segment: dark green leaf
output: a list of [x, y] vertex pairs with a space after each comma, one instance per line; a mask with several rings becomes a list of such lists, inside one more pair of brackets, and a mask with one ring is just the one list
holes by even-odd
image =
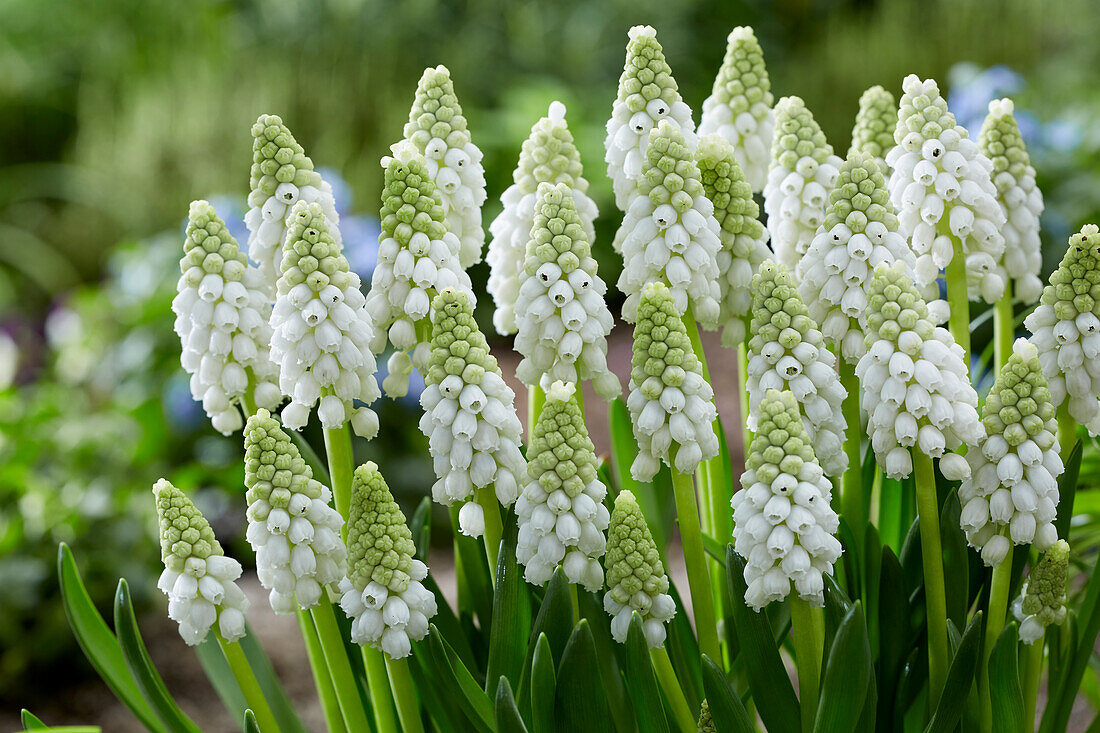
[[699, 647], [686, 608], [674, 583], [670, 583], [669, 592], [678, 611], [668, 624], [667, 638], [665, 646], [689, 707], [698, 710], [703, 697]]
[[746, 709], [718, 666], [704, 654], [702, 664], [705, 698], [717, 730], [732, 733], [752, 733], [754, 728]]
[[467, 634], [431, 573], [430, 571], [428, 575], [422, 582], [426, 589], [433, 593], [437, 601], [437, 612], [432, 621], [456, 651], [468, 667], [475, 667], [474, 655]]
[[27, 709], [21, 709], [21, 722], [24, 729], [29, 730], [45, 729], [48, 727]]
[[826, 660], [819, 701], [814, 727], [815, 733], [849, 733], [855, 730], [861, 717], [872, 672], [871, 652], [861, 603], [855, 602], [838, 630]]
[[1025, 724], [1022, 691], [1018, 671], [1018, 645], [1017, 626], [1015, 622], [1010, 622], [1005, 627], [995, 644], [989, 660], [989, 681], [993, 720], [993, 729], [1001, 733], [1023, 733], [1029, 728]]
[[574, 629], [564, 651], [558, 668], [554, 709], [559, 730], [566, 731], [594, 730], [607, 731], [612, 729], [611, 719], [599, 674], [595, 646], [587, 620], [581, 619]]
[[537, 648], [536, 641], [540, 635], [545, 635], [552, 655], [553, 665], [555, 669], [572, 629], [573, 614], [568, 582], [559, 566], [548, 583], [531, 631], [524, 663], [524, 673], [521, 677], [519, 688], [519, 703], [521, 710], [527, 710], [532, 701], [532, 678], [529, 673], [533, 666], [533, 656]]
[[653, 732], [660, 733], [667, 733], [669, 727], [652, 665], [648, 644], [645, 637], [640, 616], [635, 612], [632, 616], [625, 645], [623, 651], [623, 670], [629, 695], [636, 715], [637, 729], [643, 733]]
[[451, 701], [453, 687], [448, 680], [440, 680], [430, 651], [422, 644], [414, 644], [409, 668], [422, 703], [439, 733], [463, 733], [469, 730], [470, 724], [462, 713], [460, 705]]
[[960, 524], [961, 506], [956, 492], [951, 489], [942, 508], [940, 524], [941, 541], [945, 567], [950, 568], [950, 572], [944, 573], [945, 582], [947, 617], [961, 629], [966, 623], [968, 609], [969, 585], [969, 555], [974, 553], [969, 549]]
[[432, 502], [431, 497], [424, 496], [413, 514], [410, 524], [411, 533], [416, 547], [416, 557], [422, 560], [426, 560], [430, 549], [431, 525], [431, 516]]
[[494, 722], [494, 713], [493, 704], [480, 685], [463, 663], [460, 658], [441, 636], [437, 627], [433, 623], [429, 630], [429, 645], [432, 655], [436, 658], [437, 669], [448, 672], [457, 687], [459, 694], [459, 700], [468, 719], [480, 729], [492, 730]]
[[251, 709], [246, 709], [244, 715], [243, 729], [245, 733], [261, 733], [254, 714]]
[[518, 686], [522, 674], [531, 625], [531, 605], [528, 591], [516, 559], [517, 524], [512, 513], [505, 523], [496, 572], [496, 590], [493, 597], [493, 616], [490, 636], [486, 678], [486, 692], [492, 697], [496, 696], [495, 686], [502, 676]]
[[1073, 514], [1073, 509], [1083, 455], [1083, 443], [1078, 439], [1065, 464], [1064, 471], [1058, 479], [1059, 499], [1055, 524], [1059, 537], [1068, 537], [1069, 524]]
[[[456, 555], [456, 569], [460, 569], [462, 583], [468, 592], [459, 594], [460, 606], [460, 613], [467, 610], [477, 614], [482, 633], [488, 633], [491, 622], [492, 608], [492, 596], [493, 586], [481, 540], [459, 533], [454, 533], [453, 538]], [[458, 527], [457, 506], [451, 508], [453, 527]], [[463, 601], [469, 604], [469, 608], [462, 608]]]
[[982, 612], [978, 611], [970, 621], [960, 639], [949, 669], [944, 689], [932, 718], [925, 729], [925, 733], [951, 733], [959, 723], [976, 674], [981, 647], [981, 624]]
[[610, 617], [603, 608], [601, 595], [578, 590], [578, 597], [580, 617], [588, 620], [596, 647], [601, 677], [613, 719], [618, 730], [622, 733], [632, 733], [635, 729], [634, 709], [629, 698], [620, 667], [619, 657], [623, 656], [624, 646], [614, 641], [610, 632]]
[[1096, 579], [1095, 566], [1088, 583], [1085, 597], [1079, 609], [1076, 625], [1076, 640], [1071, 642], [1074, 646], [1066, 650], [1066, 661], [1062, 662], [1056, 679], [1049, 683], [1049, 696], [1047, 706], [1043, 714], [1040, 729], [1044, 733], [1053, 733], [1065, 730], [1087, 666], [1091, 657], [1097, 635], [1100, 631], [1100, 583]]
[[507, 677], [501, 676], [498, 681], [495, 702], [495, 712], [496, 730], [500, 733], [527, 733], [527, 729], [520, 714], [513, 695], [511, 685]]
[[837, 632], [847, 615], [852, 605], [851, 601], [845, 592], [831, 575], [824, 575], [825, 590], [824, 597], [824, 649], [829, 649]]
[[864, 603], [873, 657], [877, 659], [879, 652], [879, 599], [881, 590], [879, 586], [882, 558], [882, 546], [877, 529], [872, 525], [868, 525], [865, 529], [865, 538], [862, 586], [862, 599]]
[[557, 684], [554, 659], [548, 638], [545, 633], [540, 633], [534, 647], [531, 677], [531, 713], [533, 733], [556, 733], [554, 710]]

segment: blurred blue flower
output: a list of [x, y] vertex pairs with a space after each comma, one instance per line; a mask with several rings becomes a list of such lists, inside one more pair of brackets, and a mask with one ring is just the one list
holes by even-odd
[[[996, 65], [983, 70], [975, 64], [967, 62], [954, 65], [948, 73], [950, 90], [947, 96], [948, 109], [955, 115], [958, 122], [971, 132], [971, 136], [976, 136], [988, 111], [988, 105], [991, 100], [1016, 94], [1024, 88], [1025, 82], [1022, 76], [1017, 72], [1004, 65]], [[1025, 141], [1029, 141], [1028, 136], [1024, 134]]]
[[364, 282], [369, 282], [377, 263], [378, 251], [378, 238], [381, 231], [379, 222], [376, 218], [369, 216], [347, 216], [340, 219], [340, 230], [343, 238], [345, 255], [352, 270], [357, 273]]
[[[425, 388], [425, 382], [418, 370], [413, 369], [409, 378], [409, 389], [407, 395], [397, 400], [415, 408], [420, 408], [420, 397]], [[377, 372], [376, 377], [379, 384], [389, 375], [388, 366], [389, 352], [378, 357], [377, 366]]]
[[342, 220], [346, 212], [350, 211], [353, 198], [353, 193], [351, 188], [347, 182], [336, 169], [329, 167], [322, 167], [317, 170], [324, 181], [329, 183], [332, 189], [336, 209]]
[[1078, 123], [1068, 118], [1056, 118], [1042, 126], [1039, 138], [1041, 145], [1059, 153], [1067, 153], [1077, 149], [1082, 143], [1084, 139], [1084, 132]]
[[200, 428], [206, 418], [199, 402], [194, 400], [191, 393], [187, 376], [181, 372], [172, 376], [166, 384], [162, 398], [162, 406], [166, 421], [171, 430], [178, 434], [190, 433]]

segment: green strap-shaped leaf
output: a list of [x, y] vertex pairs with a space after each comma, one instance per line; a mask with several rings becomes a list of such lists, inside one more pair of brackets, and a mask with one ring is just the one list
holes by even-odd
[[602, 681], [615, 726], [620, 733], [633, 733], [636, 729], [634, 710], [620, 666], [620, 659], [624, 646], [615, 642], [611, 635], [610, 628], [611, 618], [602, 607], [602, 596], [578, 588], [579, 616], [588, 620], [596, 648], [598, 662]]
[[581, 619], [575, 627], [567, 644], [558, 667], [554, 709], [559, 730], [566, 731], [594, 730], [607, 731], [612, 730], [612, 723], [599, 673], [594, 642], [587, 620]]
[[949, 669], [943, 692], [932, 717], [925, 729], [925, 733], [949, 733], [955, 730], [962, 716], [975, 677], [981, 646], [981, 621], [983, 613], [979, 610], [970, 621], [960, 639]]
[[246, 635], [237, 641], [249, 664], [280, 728], [283, 733], [307, 733], [306, 729], [299, 718], [267, 654], [260, 644], [258, 638], [252, 631], [251, 627], [246, 627]]
[[48, 726], [26, 709], [21, 709], [21, 723], [25, 731], [49, 731], [57, 733], [100, 733], [101, 729], [99, 726], [86, 725], [62, 726]]
[[519, 712], [508, 678], [502, 675], [499, 679], [496, 689], [495, 712], [496, 730], [500, 733], [527, 733], [527, 729]]
[[665, 646], [689, 707], [695, 711], [699, 708], [704, 695], [702, 684], [701, 667], [699, 663], [700, 651], [693, 628], [689, 620], [690, 616], [674, 583], [670, 583], [669, 590], [678, 611], [669, 622]]
[[1064, 471], [1058, 480], [1059, 500], [1055, 525], [1059, 537], [1068, 538], [1069, 524], [1073, 514], [1073, 509], [1078, 481], [1083, 457], [1083, 443], [1078, 439], [1065, 464]]
[[424, 644], [414, 644], [412, 657], [409, 666], [418, 694], [438, 733], [460, 733], [469, 729], [470, 725], [457, 702], [452, 702], [451, 697], [452, 688], [445, 682], [440, 683], [431, 654]]
[[852, 606], [852, 601], [845, 592], [837, 583], [833, 575], [823, 575], [825, 587], [824, 598], [824, 627], [825, 631], [823, 649], [830, 649], [837, 632], [848, 614]]
[[870, 646], [861, 603], [857, 602], [852, 606], [838, 630], [827, 657], [814, 728], [814, 733], [850, 733], [855, 730], [861, 717], [872, 670]]
[[[533, 655], [537, 649], [536, 640], [544, 633], [552, 655], [553, 667], [556, 668], [572, 629], [572, 602], [563, 570], [559, 566], [554, 572], [546, 588], [541, 605], [531, 628], [531, 633], [524, 665], [525, 672], [532, 668]], [[532, 697], [532, 677], [525, 673], [521, 678], [519, 689], [519, 704], [522, 710], [530, 708]]]
[[466, 632], [430, 571], [428, 575], [421, 583], [437, 598], [437, 613], [433, 618], [433, 622], [459, 655], [467, 667], [475, 667], [474, 655]]
[[431, 514], [432, 502], [431, 497], [425, 496], [417, 507], [410, 522], [410, 528], [413, 540], [416, 547], [416, 557], [426, 562], [430, 548], [431, 526]]
[[429, 630], [429, 645], [430, 651], [436, 661], [436, 669], [443, 675], [449, 676], [458, 692], [457, 698], [469, 720], [481, 730], [492, 730], [494, 722], [493, 704], [480, 685], [454, 651], [441, 636], [439, 630], [432, 624]]
[[556, 733], [554, 706], [557, 686], [554, 659], [548, 638], [545, 633], [540, 633], [534, 647], [531, 676], [531, 716], [533, 733]]
[[248, 708], [248, 704], [232, 671], [216, 639], [209, 635], [203, 642], [194, 648], [206, 677], [222, 702], [231, 717], [235, 718]]
[[[940, 519], [941, 545], [944, 556], [944, 565], [951, 570], [944, 573], [946, 598], [947, 617], [961, 629], [967, 622], [969, 588], [969, 555], [975, 554], [969, 548], [960, 524], [961, 508], [957, 493], [952, 487], [943, 506]], [[1018, 554], [1026, 556], [1026, 552]]]
[[1007, 624], [995, 644], [989, 660], [989, 676], [993, 721], [993, 729], [1001, 733], [1023, 733], [1029, 727], [1025, 724], [1022, 691], [1018, 670], [1018, 641], [1017, 626], [1015, 622]]
[[25, 730], [32, 730], [45, 729], [48, 727], [27, 709], [21, 709], [21, 724]]
[[652, 665], [649, 648], [647, 643], [639, 614], [635, 611], [632, 616], [625, 645], [622, 650], [623, 670], [628, 692], [635, 714], [637, 730], [643, 733], [668, 733], [669, 727], [656, 678]]
[[486, 692], [492, 697], [496, 697], [496, 686], [502, 676], [518, 685], [522, 675], [527, 643], [530, 637], [531, 619], [531, 604], [529, 594], [516, 559], [517, 525], [514, 514], [509, 513], [505, 524], [501, 549], [499, 554], [496, 572], [496, 590], [493, 597], [493, 614], [490, 637], [486, 677]]
[[244, 714], [243, 727], [244, 733], [261, 733], [254, 714], [251, 709], [246, 709]]
[[754, 728], [746, 709], [721, 670], [710, 658], [703, 654], [702, 663], [703, 682], [708, 706], [717, 730], [732, 733], [753, 733]]

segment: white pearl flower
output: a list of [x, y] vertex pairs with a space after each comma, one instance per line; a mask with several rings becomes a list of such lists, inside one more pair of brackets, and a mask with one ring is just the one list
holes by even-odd
[[1067, 578], [1070, 550], [1069, 544], [1064, 540], [1058, 540], [1046, 552], [1041, 560], [1030, 572], [1024, 583], [1020, 595], [1013, 601], [1012, 612], [1019, 625], [1020, 640], [1029, 646], [1041, 640], [1047, 627], [1051, 625], [1061, 625], [1066, 618]]

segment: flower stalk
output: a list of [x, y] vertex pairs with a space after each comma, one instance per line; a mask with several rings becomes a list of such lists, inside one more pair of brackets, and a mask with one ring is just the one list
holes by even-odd
[[939, 517], [940, 513], [937, 496], [935, 473], [932, 459], [918, 448], [912, 451], [913, 470], [916, 486], [916, 495], [922, 557], [928, 637], [929, 667], [929, 705], [934, 710], [944, 689], [950, 656], [947, 634], [946, 596]]
[[1010, 544], [1008, 553], [1000, 565], [994, 568], [992, 575], [983, 647], [982, 663], [979, 670], [980, 694], [981, 698], [980, 719], [981, 730], [985, 733], [991, 733], [993, 726], [989, 667], [989, 663], [993, 648], [1003, 629], [1008, 608], [1008, 600], [1012, 578], [1012, 547]]
[[662, 646], [650, 650], [650, 657], [657, 678], [658, 684], [665, 696], [673, 713], [677, 725], [681, 733], [694, 733], [696, 729], [696, 722], [679, 682], [666, 649]]
[[704, 551], [693, 475], [673, 469], [671, 473], [681, 541], [692, 604], [693, 613], [700, 651], [717, 661], [721, 659], [714, 605], [711, 599], [711, 581]]
[[253, 711], [260, 729], [266, 731], [278, 731], [279, 727], [272, 711], [249, 663], [239, 643], [229, 642], [215, 629], [215, 634], [220, 648], [234, 676], [249, 707]]
[[820, 678], [824, 640], [824, 622], [822, 609], [812, 607], [809, 602], [795, 594], [790, 600], [791, 618], [791, 630], [795, 651], [799, 691], [799, 705], [801, 713], [803, 731], [813, 731], [817, 711], [820, 689]]

